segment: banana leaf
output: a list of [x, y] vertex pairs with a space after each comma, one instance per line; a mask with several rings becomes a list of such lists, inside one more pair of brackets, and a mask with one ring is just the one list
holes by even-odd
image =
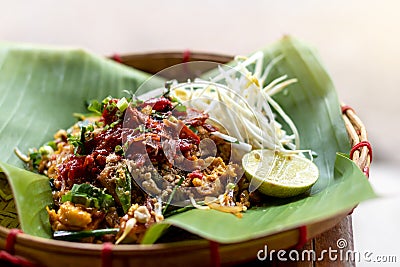
[[[308, 194], [298, 198], [283, 200], [270, 199], [264, 207], [250, 209], [241, 220], [229, 214], [212, 211], [193, 210], [167, 218], [162, 224], [155, 225], [145, 236], [144, 243], [154, 243], [169, 225], [174, 225], [205, 238], [225, 243], [242, 241], [333, 216], [352, 207], [362, 201], [375, 196], [366, 178], [349, 159], [336, 153], [349, 151], [349, 143], [341, 117], [338, 99], [330, 78], [313, 51], [306, 45], [290, 38], [285, 38], [276, 44], [264, 49], [267, 61], [283, 53], [284, 59], [278, 63], [271, 74], [271, 79], [284, 73], [297, 78], [299, 82], [282, 95], [275, 98], [293, 119], [300, 131], [302, 147], [314, 149], [318, 154], [316, 161], [321, 173], [319, 181]], [[108, 95], [121, 96], [124, 89], [135, 91], [150, 75], [120, 65], [85, 51], [77, 49], [58, 49], [25, 45], [1, 44], [0, 49], [0, 133], [0, 161], [9, 163], [0, 165], [7, 176], [12, 186], [23, 231], [29, 234], [48, 237], [48, 223], [45, 215], [38, 216], [39, 220], [30, 220], [22, 214], [31, 212], [31, 208], [36, 205], [35, 212], [45, 214], [45, 206], [52, 200], [44, 191], [50, 192], [50, 187], [44, 183], [44, 177], [15, 168], [23, 165], [14, 155], [13, 150], [16, 146], [22, 151], [27, 151], [31, 147], [37, 147], [49, 140], [59, 128], [68, 128], [74, 121], [73, 112], [85, 112], [85, 100], [100, 99]], [[41, 181], [40, 191], [36, 187], [27, 194], [27, 187], [36, 180]], [[26, 186], [14, 186], [21, 178], [26, 182]], [[39, 202], [35, 204], [28, 200], [38, 198]]]
[[21, 229], [26, 233], [36, 236], [48, 238], [52, 237], [48, 215], [45, 209], [46, 206], [51, 207], [53, 203], [51, 190], [48, 178], [8, 164], [0, 162], [0, 172], [4, 172], [14, 193], [14, 202], [15, 200], [18, 215]]

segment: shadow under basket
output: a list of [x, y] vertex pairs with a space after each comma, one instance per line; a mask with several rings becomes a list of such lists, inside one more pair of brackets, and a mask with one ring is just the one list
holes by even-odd
[[[351, 212], [351, 210], [326, 220], [264, 237], [234, 244], [220, 244], [202, 239], [150, 245], [131, 245], [115, 246], [108, 243], [100, 245], [96, 244], [76, 243], [39, 238], [22, 233], [15, 229], [8, 228], [18, 228], [18, 222], [11, 191], [7, 186], [6, 177], [0, 177], [0, 215], [2, 220], [7, 219], [7, 228], [0, 225], [0, 266], [15, 266], [114, 266], [167, 266], [174, 265], [207, 266], [230, 265], [247, 262], [256, 259], [257, 253], [267, 243], [270, 250], [284, 249], [300, 245], [333, 227]], [[211, 61], [219, 63], [225, 63], [232, 60], [232, 56], [190, 52], [179, 52], [153, 53], [121, 56], [115, 55], [111, 58], [121, 63], [149, 73], [154, 73], [176, 64], [193, 61]], [[367, 137], [366, 129], [351, 107], [342, 104], [343, 117], [352, 147], [350, 157], [363, 172], [368, 176], [372, 153]]]

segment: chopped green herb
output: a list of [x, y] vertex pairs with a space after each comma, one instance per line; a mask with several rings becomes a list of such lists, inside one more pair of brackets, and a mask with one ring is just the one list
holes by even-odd
[[87, 128], [85, 127], [81, 127], [80, 142], [81, 153], [84, 154], [85, 154], [85, 146], [84, 146], [86, 139], [85, 135], [87, 130]]
[[118, 124], [122, 121], [119, 119], [113, 122], [114, 123], [109, 124], [109, 127], [114, 128], [112, 127], [116, 127], [114, 126]]
[[146, 133], [153, 129], [149, 129], [144, 126], [146, 125], [141, 124], [133, 130], [137, 131], [135, 130], [137, 130], [142, 133]]
[[108, 102], [108, 103], [104, 105], [106, 105], [106, 109], [109, 111], [113, 111], [116, 107], [117, 109], [116, 103], [114, 102]]
[[70, 134], [69, 135], [68, 133], [67, 138], [68, 143], [69, 143], [74, 146], [74, 154], [77, 154], [78, 152], [79, 147], [83, 144], [80, 142], [80, 138], [76, 136], [74, 136]]
[[120, 99], [119, 99], [116, 105], [118, 109], [122, 112], [124, 112], [129, 105], [129, 103], [125, 97], [124, 97]]
[[143, 101], [135, 97], [133, 99], [132, 97], [131, 104], [133, 107], [139, 106], [138, 105], [143, 103]]
[[180, 178], [178, 182], [174, 187], [165, 206], [162, 213], [164, 214], [167, 210], [174, 196], [177, 189], [183, 182], [185, 178], [184, 176], [180, 176]]
[[62, 202], [70, 201], [70, 202], [83, 205], [87, 207], [91, 207], [109, 209], [107, 208], [115, 206], [113, 197], [98, 188], [90, 184], [85, 183], [83, 184], [74, 184], [71, 190], [66, 194], [62, 196]]
[[42, 160], [42, 154], [35, 150], [31, 150], [31, 148], [28, 155], [32, 165], [33, 170], [37, 170], [37, 169], [39, 165]]
[[91, 132], [94, 131], [94, 125], [93, 124], [89, 124], [86, 128], [87, 132]]
[[99, 121], [95, 121], [95, 125], [100, 128], [104, 126], [104, 122]]
[[57, 145], [55, 141], [49, 141], [49, 143], [48, 141], [46, 145], [50, 146], [53, 150], [56, 150], [57, 149]]
[[109, 104], [110, 100], [112, 100], [112, 98], [113, 97], [109, 96], [107, 97], [102, 100], [102, 104], [105, 105]]
[[171, 103], [172, 102], [180, 103], [180, 100], [177, 98], [173, 96], [170, 96]]
[[124, 114], [122, 111], [118, 110], [115, 112], [115, 116], [119, 118], [123, 118], [122, 117]]
[[126, 169], [122, 176], [117, 178], [116, 181], [116, 193], [121, 203], [124, 213], [127, 213], [131, 205], [131, 178], [132, 180], [130, 173]]
[[39, 148], [39, 153], [44, 156], [47, 155], [54, 153], [54, 151], [52, 147], [48, 145], [45, 145]]
[[170, 93], [171, 85], [172, 87], [173, 82], [171, 79], [170, 81], [166, 81], [164, 86], [165, 88], [165, 90], [162, 96], [164, 97], [168, 97]]
[[129, 96], [129, 99], [127, 100], [131, 100], [128, 102], [132, 102], [130, 101], [136, 98], [136, 96], [132, 91], [128, 90], [123, 90], [123, 92]]
[[83, 126], [81, 126], [80, 136], [74, 136], [70, 134], [67, 135], [67, 140], [70, 144], [74, 146], [74, 154], [78, 154], [78, 150], [80, 149], [80, 153], [83, 154], [85, 154], [85, 147], [84, 145], [86, 141], [86, 137], [87, 127]]
[[198, 133], [198, 129], [191, 125], [188, 126], [188, 127], [191, 131], [197, 135]]
[[103, 111], [103, 104], [98, 102], [97, 100], [92, 100], [89, 104], [87, 108], [88, 110], [89, 111], [90, 111], [96, 114], [101, 115]]
[[152, 115], [151, 115], [154, 119], [161, 120], [166, 119], [169, 115], [165, 113], [158, 112], [154, 110], [152, 111]]
[[117, 145], [114, 150], [115, 153], [121, 155], [125, 154], [124, 153], [123, 147], [121, 145]]
[[127, 141], [123, 144], [123, 148], [122, 146], [124, 152], [128, 150], [127, 149], [129, 148], [129, 142]]
[[57, 240], [72, 241], [78, 241], [84, 238], [91, 237], [100, 237], [107, 234], [116, 234], [118, 233], [120, 229], [118, 228], [109, 228], [107, 229], [86, 230], [82, 231], [55, 231], [53, 234], [53, 238]]
[[186, 106], [182, 105], [184, 104], [178, 103], [175, 107], [174, 109], [179, 112], [186, 112], [187, 109]]

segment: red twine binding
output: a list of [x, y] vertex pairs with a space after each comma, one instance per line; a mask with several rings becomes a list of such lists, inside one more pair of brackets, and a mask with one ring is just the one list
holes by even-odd
[[33, 267], [37, 266], [37, 265], [31, 262], [26, 259], [16, 256], [14, 256], [15, 252], [15, 248], [16, 238], [18, 234], [22, 233], [23, 232], [19, 229], [11, 229], [9, 233], [6, 238], [5, 250], [1, 251], [0, 252], [0, 260], [8, 262], [12, 264], [12, 265], [24, 267]]
[[184, 63], [186, 63], [190, 61], [191, 54], [190, 50], [186, 50], [183, 52], [183, 56], [182, 61]]
[[[371, 144], [367, 141], [362, 141], [353, 146], [350, 152], [350, 159], [353, 159], [354, 153], [356, 151], [361, 148], [365, 146], [368, 148], [368, 153], [370, 157], [370, 161], [372, 162], [372, 148]], [[369, 177], [369, 167], [367, 166], [365, 166], [363, 170], [362, 170], [364, 174], [368, 177]]]
[[115, 61], [119, 63], [122, 63], [122, 59], [120, 55], [118, 54], [114, 54], [111, 58]]
[[107, 242], [102, 245], [101, 259], [102, 263], [101, 264], [102, 267], [111, 267], [112, 265], [112, 243], [108, 242]]
[[16, 256], [14, 256], [5, 251], [0, 251], [0, 263], [1, 261], [1, 260], [9, 263], [13, 265], [11, 266], [28, 267], [37, 267], [39, 266], [23, 258]]
[[369, 167], [367, 166], [365, 166], [363, 170], [363, 172], [368, 178], [369, 176]]
[[307, 242], [307, 226], [303, 225], [305, 226], [300, 226], [298, 229], [299, 233], [299, 237], [298, 242], [295, 246], [295, 249], [301, 249]]
[[17, 235], [23, 232], [19, 229], [11, 229], [8, 235], [7, 235], [5, 247], [5, 251], [12, 255], [16, 254], [15, 253], [15, 244]]
[[[362, 141], [353, 146], [350, 152], [350, 154], [349, 156], [351, 160], [353, 160], [354, 152], [360, 148], [365, 146], [369, 149], [368, 153], [370, 157], [370, 161], [372, 162], [372, 148], [371, 144], [367, 141]], [[365, 166], [362, 171], [366, 176], [368, 179], [369, 175], [369, 167], [367, 166]], [[353, 212], [355, 208], [353, 208], [349, 213], [348, 215], [351, 215]]]
[[217, 242], [211, 241], [210, 242], [210, 252], [211, 262], [212, 266], [216, 267], [220, 267], [221, 266], [220, 259], [219, 248], [219, 244]]
[[350, 152], [350, 158], [353, 159], [354, 152], [360, 148], [366, 146], [369, 150], [370, 161], [372, 162], [372, 148], [371, 144], [367, 141], [362, 141], [353, 146]]
[[353, 111], [355, 113], [354, 109], [352, 107], [345, 105], [341, 107], [342, 114], [344, 114], [349, 110]]

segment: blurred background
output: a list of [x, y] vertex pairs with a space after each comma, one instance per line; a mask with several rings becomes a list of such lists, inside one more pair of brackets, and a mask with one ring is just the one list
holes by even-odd
[[181, 51], [185, 49], [233, 55], [250, 53], [275, 41], [286, 34], [300, 38], [317, 48], [323, 61], [335, 84], [341, 101], [353, 107], [366, 126], [374, 149], [374, 162], [371, 168], [371, 183], [382, 198], [361, 204], [353, 215], [356, 249], [381, 252], [387, 255], [397, 253], [396, 246], [400, 236], [397, 227], [400, 223], [399, 205], [400, 201], [400, 181], [399, 174], [400, 150], [399, 125], [400, 105], [399, 101], [400, 69], [400, 2], [395, 0], [374, 1], [370, 0], [347, 1], [343, 0], [329, 1], [306, 0], [300, 1], [248, 1], [228, 0], [212, 1], [208, 0], [198, 1], [171, 0], [167, 1], [137, 1], [121, 0], [117, 1], [89, 0], [54, 1], [50, 0], [22, 1], [0, 1], [0, 41], [19, 42], [80, 47], [102, 55], [123, 54], [159, 51]]

